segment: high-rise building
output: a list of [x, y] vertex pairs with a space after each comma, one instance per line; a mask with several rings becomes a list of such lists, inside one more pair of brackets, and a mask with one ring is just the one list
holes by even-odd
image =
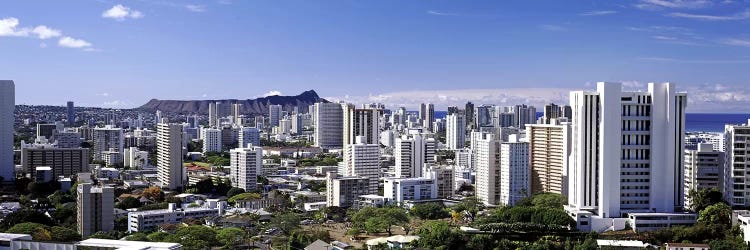
[[526, 137], [529, 143], [530, 185], [530, 195], [545, 192], [567, 195], [567, 186], [568, 164], [570, 153], [570, 124], [566, 122], [562, 123], [553, 118], [550, 124], [535, 124], [527, 125], [526, 130]]
[[750, 174], [750, 160], [745, 160], [750, 157], [750, 125], [750, 118], [747, 124], [735, 125], [725, 125], [725, 147], [726, 151], [724, 175], [724, 195], [728, 202], [733, 206], [750, 206]]
[[424, 104], [426, 103], [422, 103], [420, 106], [419, 118], [422, 124], [422, 127], [426, 128], [430, 131], [433, 131], [433, 121], [435, 120], [434, 115], [434, 105], [430, 103]]
[[203, 153], [212, 152], [222, 152], [222, 130], [215, 128], [203, 128], [201, 134], [201, 138], [203, 142]]
[[76, 174], [89, 171], [89, 148], [59, 148], [52, 144], [48, 143], [48, 141], [39, 137], [34, 143], [28, 144], [21, 142], [21, 164], [24, 171], [31, 179], [35, 179], [36, 167], [50, 167], [54, 177], [63, 176], [69, 177]]
[[269, 121], [270, 127], [274, 127], [279, 126], [279, 122], [282, 116], [282, 106], [280, 105], [269, 105]]
[[471, 102], [467, 102], [465, 106], [464, 112], [464, 116], [466, 120], [466, 123], [468, 127], [468, 129], [473, 129], [475, 124], [475, 122], [474, 117], [475, 119], [474, 110], [474, 104]]
[[37, 125], [37, 137], [45, 137], [45, 138], [50, 140], [54, 140], [54, 136], [56, 132], [58, 127], [57, 124], [51, 123], [47, 124], [39, 123]]
[[544, 109], [544, 113], [540, 120], [541, 120], [541, 123], [548, 124], [550, 123], [552, 119], [566, 118], [569, 119], [571, 118], [571, 107], [567, 105], [562, 106], [552, 103], [545, 105]]
[[394, 156], [395, 160], [395, 178], [414, 178], [423, 176], [423, 169], [426, 158], [426, 146], [425, 139], [420, 135], [403, 135], [403, 136], [395, 140]]
[[493, 127], [493, 110], [492, 112], [493, 107], [489, 105], [482, 105], [476, 108], [476, 109], [474, 121], [474, 127], [476, 128], [487, 127]]
[[219, 125], [218, 123], [219, 117], [217, 107], [217, 103], [215, 102], [209, 102], [208, 107], [208, 113], [209, 127], [214, 127]]
[[58, 148], [77, 148], [81, 146], [82, 141], [80, 133], [70, 130], [62, 130], [64, 131], [59, 131], [54, 135], [54, 139], [56, 143]]
[[379, 144], [367, 144], [365, 136], [357, 136], [355, 143], [351, 144], [345, 146], [344, 159], [344, 170], [341, 174], [344, 176], [352, 176], [365, 177], [369, 179], [369, 190], [368, 194], [377, 194], [378, 190], [380, 169], [380, 148]]
[[238, 103], [234, 103], [233, 105], [232, 103], [232, 116], [234, 120], [234, 122], [233, 123], [240, 126], [242, 125], [242, 104]]
[[66, 121], [68, 126], [71, 127], [75, 125], [75, 117], [74, 102], [72, 101], [68, 101], [67, 104], [67, 119]]
[[93, 128], [93, 143], [92, 147], [94, 159], [104, 161], [104, 153], [102, 152], [110, 151], [110, 149], [116, 149], [119, 153], [123, 153], [124, 145], [123, 129], [115, 127], [111, 125], [107, 125], [104, 127]]
[[522, 199], [531, 195], [529, 192], [529, 144], [525, 142], [512, 141], [510, 142], [505, 142], [500, 145], [500, 199], [500, 204], [512, 206]]
[[437, 198], [445, 199], [453, 196], [455, 182], [454, 167], [452, 166], [446, 166], [430, 165], [426, 167], [426, 172], [425, 176], [435, 180], [437, 187]]
[[165, 120], [157, 125], [157, 174], [158, 180], [162, 183], [162, 187], [165, 187], [171, 190], [176, 190], [184, 187], [187, 177], [183, 165], [182, 124], [166, 123]]
[[336, 103], [314, 103], [314, 141], [316, 147], [327, 148], [342, 148], [343, 144], [343, 111], [342, 104]]
[[[622, 215], [647, 212], [672, 213], [682, 208], [684, 194], [683, 183], [684, 159], [683, 140], [685, 124], [685, 109], [688, 95], [676, 92], [675, 85], [670, 83], [649, 84], [648, 92], [622, 92], [622, 84], [599, 82], [596, 91], [575, 91], [570, 93], [570, 103], [572, 107], [571, 157], [569, 164], [569, 204], [567, 208], [571, 214], [577, 214], [582, 211], [592, 214], [584, 218], [594, 220], [603, 220], [590, 225], [613, 224], [612, 230], [624, 229], [624, 224], [617, 223]], [[576, 217], [578, 222], [583, 217]]]
[[697, 145], [697, 149], [685, 149], [684, 190], [685, 207], [690, 207], [689, 191], [693, 190], [699, 190], [716, 188], [721, 191], [724, 187], [724, 168], [725, 156], [724, 152], [714, 150], [712, 144], [708, 143], [702, 143]]
[[244, 127], [239, 131], [238, 140], [239, 147], [245, 147], [249, 145], [247, 144], [251, 144], [254, 146], [261, 146], [260, 143], [260, 132], [257, 128], [251, 127]]
[[243, 147], [230, 150], [230, 173], [232, 186], [243, 189], [246, 191], [257, 190], [257, 178], [262, 170], [262, 147], [252, 146], [254, 147]]
[[532, 124], [536, 123], [536, 111], [535, 107], [531, 106], [523, 105], [517, 105], [513, 107], [515, 127], [521, 129], [525, 129], [526, 124]]
[[298, 113], [297, 114], [293, 114], [291, 117], [291, 133], [297, 135], [302, 134], [302, 133], [304, 126], [304, 120], [305, 115]]
[[89, 183], [80, 183], [77, 187], [77, 221], [78, 231], [83, 238], [99, 232], [108, 232], [114, 229], [114, 187], [96, 187]]
[[494, 134], [486, 133], [480, 133], [472, 147], [475, 154], [476, 180], [476, 195], [477, 199], [488, 205], [499, 205], [501, 197], [500, 193], [501, 189], [500, 180], [501, 180], [500, 169], [500, 147], [501, 141], [496, 139]]
[[349, 144], [355, 143], [356, 137], [363, 136], [366, 144], [377, 144], [379, 140], [379, 134], [380, 130], [379, 125], [379, 118], [382, 113], [382, 110], [376, 109], [357, 109], [353, 106], [355, 105], [345, 104], [343, 105], [344, 113], [343, 137], [344, 135], [343, 145], [345, 146]]
[[447, 115], [446, 120], [446, 144], [449, 149], [459, 149], [463, 148], [466, 140], [466, 126], [464, 114], [458, 113]]

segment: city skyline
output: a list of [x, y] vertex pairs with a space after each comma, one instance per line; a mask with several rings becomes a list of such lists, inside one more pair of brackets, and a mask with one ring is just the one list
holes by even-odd
[[574, 4], [552, 1], [522, 2], [476, 2], [471, 5], [447, 1], [415, 2], [314, 2], [294, 1], [278, 3], [231, 1], [134, 1], [122, 2], [101, 0], [51, 3], [28, 1], [6, 4], [0, 13], [0, 53], [14, 59], [0, 62], [0, 75], [16, 82], [17, 104], [65, 105], [65, 101], [75, 101], [77, 106], [124, 108], [138, 107], [151, 99], [249, 99], [272, 94], [295, 95], [313, 87], [323, 98], [360, 103], [381, 102], [392, 108], [404, 105], [413, 111], [421, 101], [435, 103], [437, 109], [472, 101], [476, 104], [567, 103], [568, 91], [592, 89], [596, 81], [624, 82], [626, 88], [644, 90], [646, 83], [672, 81], [689, 94], [688, 112], [750, 112], [750, 91], [744, 89], [743, 69], [750, 63], [746, 56], [750, 40], [742, 30], [750, 16], [747, 2], [690, 0], [678, 1], [637, 0], [620, 2], [578, 1]]

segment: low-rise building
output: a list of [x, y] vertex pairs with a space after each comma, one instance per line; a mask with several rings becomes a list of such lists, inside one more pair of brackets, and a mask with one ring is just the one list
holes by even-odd
[[425, 177], [419, 177], [417, 178], [386, 178], [384, 182], [384, 196], [389, 199], [392, 203], [401, 204], [407, 201], [416, 201], [438, 199], [437, 181], [433, 178]]
[[128, 216], [128, 233], [137, 232], [152, 231], [162, 224], [173, 224], [182, 222], [182, 220], [189, 218], [195, 218], [195, 219], [213, 216], [222, 215], [226, 206], [225, 201], [213, 200], [210, 199], [201, 207], [177, 209], [177, 204], [171, 203], [169, 204], [167, 209], [154, 210], [144, 211], [130, 212]]

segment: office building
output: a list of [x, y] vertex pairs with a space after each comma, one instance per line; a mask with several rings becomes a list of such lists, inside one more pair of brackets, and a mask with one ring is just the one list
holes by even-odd
[[707, 143], [701, 143], [694, 149], [685, 149], [684, 191], [685, 208], [690, 206], [689, 194], [691, 190], [695, 190], [712, 189], [723, 190], [724, 186], [724, 168], [725, 156], [724, 152], [713, 150], [713, 144]]
[[233, 104], [232, 105], [232, 111], [233, 123], [237, 125], [242, 126], [242, 107], [243, 105], [239, 103], [235, 103]]
[[179, 124], [167, 123], [165, 118], [162, 122], [157, 125], [157, 177], [163, 187], [173, 190], [178, 190], [184, 187], [187, 178], [183, 164], [182, 126]]
[[304, 127], [304, 123], [305, 119], [304, 120], [305, 115], [297, 113], [298, 114], [293, 114], [291, 117], [291, 133], [297, 135], [303, 134], [302, 133]]
[[377, 144], [379, 140], [379, 136], [380, 128], [379, 119], [382, 114], [382, 110], [376, 109], [356, 109], [352, 104], [343, 104], [344, 111], [343, 112], [344, 116], [343, 135], [343, 144], [344, 146], [355, 143], [356, 137], [363, 136], [365, 144]]
[[471, 102], [467, 102], [465, 105], [464, 113], [464, 117], [466, 121], [468, 131], [469, 130], [475, 128], [475, 119], [474, 121], [475, 116], [474, 115], [475, 111], [474, 104]]
[[203, 142], [203, 153], [214, 152], [222, 152], [222, 130], [215, 128], [203, 128], [201, 134], [201, 138]]
[[370, 191], [370, 183], [369, 178], [352, 176], [345, 177], [341, 176], [334, 172], [328, 172], [326, 176], [327, 189], [326, 187], [327, 206], [330, 207], [334, 206], [338, 207], [347, 208], [356, 204], [359, 196], [368, 195]]
[[433, 200], [438, 198], [438, 192], [436, 180], [429, 177], [418, 177], [416, 178], [386, 178], [384, 181], [384, 196], [395, 204], [402, 204], [407, 201], [416, 201]]
[[246, 191], [257, 190], [257, 178], [262, 170], [262, 148], [257, 146], [246, 146], [244, 147], [230, 150], [230, 174], [232, 186], [243, 189]]
[[81, 147], [82, 140], [80, 133], [70, 130], [65, 130], [59, 131], [54, 135], [54, 140], [58, 148], [77, 148]]
[[426, 168], [426, 172], [425, 176], [434, 180], [435, 180], [437, 190], [437, 198], [446, 199], [452, 196], [454, 191], [455, 183], [455, 175], [453, 166], [448, 166], [428, 165]]
[[524, 130], [527, 124], [532, 124], [536, 123], [537, 116], [535, 107], [531, 106], [523, 105], [517, 105], [513, 107], [514, 119], [515, 123], [514, 127]]
[[549, 122], [552, 124], [535, 124], [527, 125], [526, 130], [526, 137], [529, 143], [530, 185], [530, 194], [534, 194], [546, 192], [567, 195], [567, 184], [568, 164], [570, 153], [570, 124], [566, 122], [560, 122], [554, 118]]
[[66, 121], [68, 126], [71, 127], [75, 125], [75, 115], [74, 102], [72, 101], [68, 101], [67, 104], [67, 117]]
[[130, 147], [125, 149], [124, 150], [123, 158], [124, 162], [123, 166], [133, 169], [141, 169], [144, 167], [149, 165], [148, 158], [148, 152], [139, 150], [137, 147]]
[[158, 226], [165, 224], [179, 224], [186, 219], [200, 219], [208, 217], [219, 216], [224, 215], [224, 211], [226, 208], [226, 202], [215, 199], [207, 199], [203, 205], [198, 207], [192, 207], [180, 208], [174, 203], [169, 203], [167, 209], [152, 210], [132, 212], [128, 213], [128, 233], [141, 232], [149, 232], [158, 229]]
[[454, 150], [463, 148], [466, 140], [466, 123], [464, 115], [459, 113], [455, 113], [447, 116], [446, 119], [446, 143], [448, 148]]
[[500, 204], [510, 206], [512, 206], [522, 199], [530, 196], [529, 173], [529, 144], [525, 142], [510, 141], [512, 142], [505, 142], [500, 145]]
[[114, 230], [114, 187], [96, 187], [89, 183], [80, 183], [77, 187], [77, 218], [78, 232], [85, 238], [97, 232], [109, 232]]
[[247, 144], [250, 144], [254, 146], [261, 146], [260, 139], [260, 132], [257, 128], [251, 127], [244, 127], [240, 129], [238, 136], [238, 141], [239, 147], [245, 147], [249, 145]]
[[114, 148], [118, 152], [122, 153], [124, 148], [124, 144], [123, 129], [114, 127], [111, 125], [107, 125], [104, 127], [93, 128], [93, 138], [92, 149], [95, 160], [104, 160], [104, 152], [108, 151]]
[[36, 167], [50, 167], [54, 177], [63, 176], [69, 177], [75, 174], [89, 172], [89, 158], [90, 156], [88, 148], [58, 148], [54, 144], [50, 144], [47, 140], [40, 136], [34, 143], [28, 144], [22, 141], [21, 144], [21, 164], [24, 171], [31, 179], [35, 179]]
[[377, 194], [379, 185], [380, 163], [380, 146], [377, 144], [367, 144], [365, 136], [357, 136], [355, 143], [345, 146], [344, 159], [344, 172], [339, 174], [346, 176], [354, 176], [368, 178], [369, 180], [369, 189], [368, 194]]
[[271, 128], [278, 126], [279, 126], [279, 122], [282, 117], [282, 106], [280, 105], [269, 105], [269, 123]]
[[735, 125], [725, 125], [725, 147], [726, 151], [724, 175], [725, 179], [724, 186], [724, 195], [731, 206], [750, 206], [750, 160], [745, 160], [750, 157], [750, 150], [748, 150], [750, 142], [750, 118], [747, 124]]
[[[577, 220], [579, 228], [595, 231], [619, 230], [625, 227], [624, 214], [639, 213], [675, 213], [682, 209], [684, 193], [683, 183], [684, 157], [683, 143], [687, 94], [676, 92], [674, 83], [649, 84], [648, 92], [622, 92], [622, 84], [599, 82], [596, 91], [571, 91], [570, 100], [572, 111], [571, 156], [569, 164], [569, 204], [566, 208]], [[588, 226], [579, 223], [584, 220]]]
[[327, 149], [336, 148], [342, 148], [343, 144], [343, 124], [344, 126], [343, 117], [344, 117], [343, 112], [342, 104], [336, 103], [314, 103], [314, 138], [315, 146]]
[[430, 103], [424, 104], [426, 103], [422, 103], [420, 106], [419, 118], [423, 127], [428, 129], [429, 131], [434, 132], [433, 121], [435, 120], [434, 115], [434, 105]]
[[[208, 113], [209, 127], [214, 127], [219, 126], [219, 125], [218, 121], [220, 116], [218, 115], [217, 104], [219, 103], [213, 102], [209, 102], [208, 107]], [[159, 121], [161, 120], [157, 120], [157, 122]]]
[[713, 150], [718, 151], [725, 152], [725, 137], [724, 133], [720, 132], [687, 132], [685, 139], [685, 149], [697, 149], [698, 144], [704, 143], [708, 143], [712, 144]]
[[58, 125], [54, 123], [48, 124], [39, 123], [38, 125], [37, 123], [37, 128], [36, 132], [37, 132], [36, 136], [39, 137], [45, 137], [46, 139], [53, 140], [55, 135], [58, 128]]

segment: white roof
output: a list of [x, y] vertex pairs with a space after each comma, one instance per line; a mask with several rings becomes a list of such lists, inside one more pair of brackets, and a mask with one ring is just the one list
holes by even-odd
[[8, 241], [13, 240], [21, 239], [26, 240], [30, 240], [33, 238], [29, 235], [25, 234], [18, 234], [4, 233], [0, 233], [0, 240]]
[[616, 240], [597, 240], [597, 245], [600, 246], [610, 246], [627, 247], [631, 247], [644, 248], [649, 246], [650, 245], [641, 241]]
[[181, 245], [178, 243], [154, 242], [128, 241], [115, 240], [103, 239], [88, 239], [77, 243], [78, 246], [98, 247], [105, 248], [114, 248], [118, 250], [164, 250], [181, 249]]
[[394, 235], [396, 236], [378, 238], [372, 239], [367, 241], [366, 244], [367, 245], [373, 246], [389, 242], [395, 242], [403, 244], [411, 242], [420, 238], [419, 236], [415, 236], [411, 235], [407, 236], [401, 235]]

